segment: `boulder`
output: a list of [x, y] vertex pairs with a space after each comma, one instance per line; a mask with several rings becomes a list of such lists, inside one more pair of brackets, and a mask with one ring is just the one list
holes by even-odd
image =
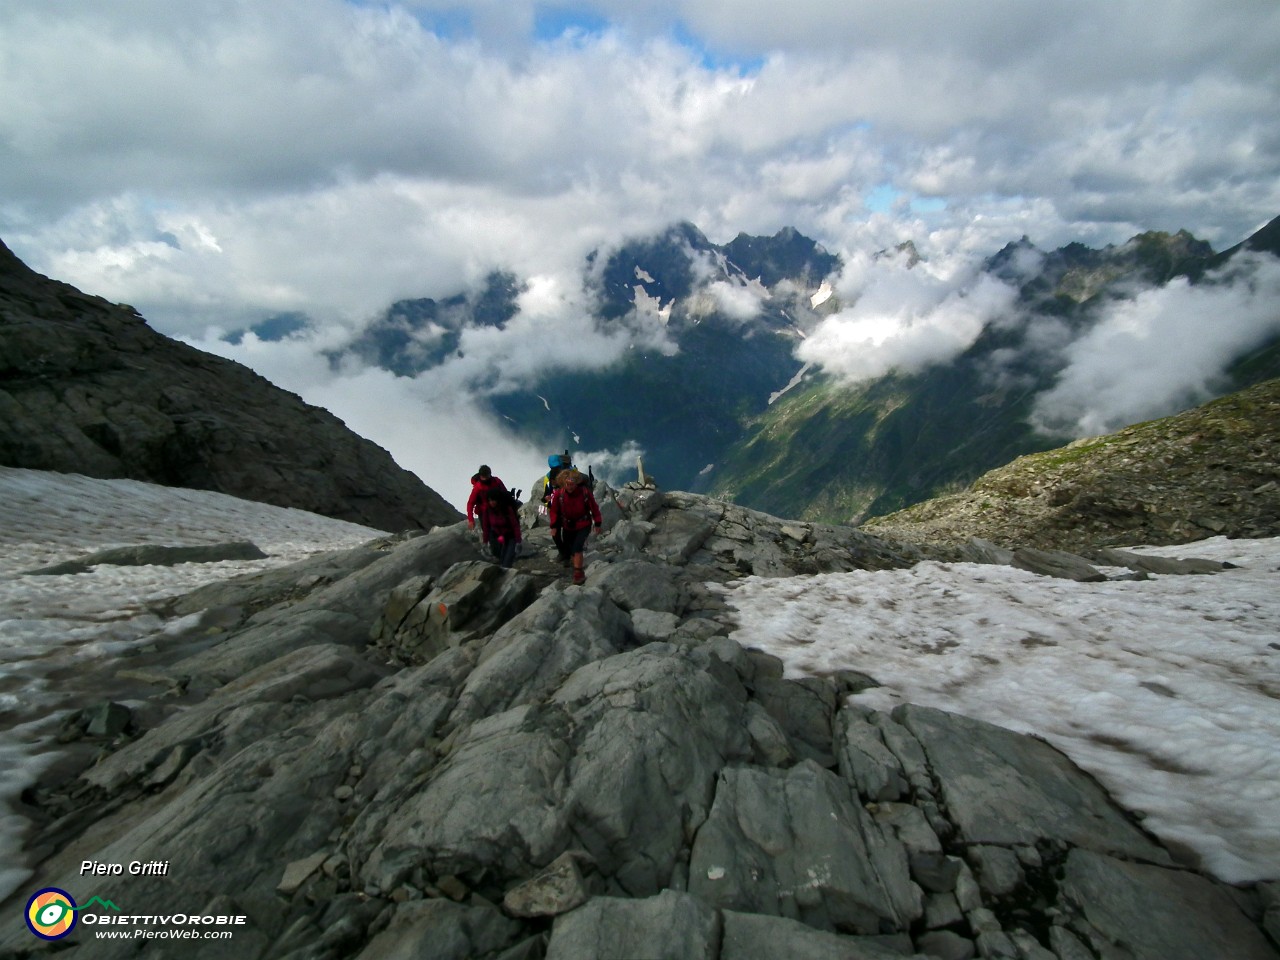
[[1094, 780], [1048, 743], [982, 722], [917, 705], [904, 705], [894, 710], [892, 717], [915, 736], [925, 753], [960, 839], [967, 844], [1031, 845], [1049, 840], [1169, 865], [1171, 857], [1131, 821]]
[[1201, 960], [1208, 957], [1229, 957], [1233, 960], [1276, 960], [1277, 952], [1253, 923], [1244, 915], [1228, 891], [1212, 881], [1188, 872], [1147, 863], [1126, 861], [1089, 850], [1074, 850], [1067, 859], [1061, 887], [1062, 904], [1071, 907], [1074, 919], [1067, 924], [1099, 954], [1171, 960]]
[[435, 960], [471, 960], [478, 957], [492, 956], [518, 939], [522, 927], [491, 907], [461, 905], [442, 898], [401, 903], [395, 910], [387, 927], [376, 935], [356, 956], [356, 960], [412, 960], [427, 956]]
[[617, 606], [626, 611], [645, 609], [669, 613], [679, 613], [681, 596], [679, 577], [670, 565], [644, 560], [621, 560], [607, 566], [598, 573], [593, 571], [592, 584], [604, 591]]
[[251, 542], [242, 541], [231, 543], [187, 546], [147, 545], [113, 548], [94, 552], [73, 560], [30, 571], [24, 575], [63, 575], [83, 573], [98, 565], [141, 566], [170, 566], [183, 563], [207, 563], [264, 559], [268, 556]]
[[479, 653], [479, 663], [464, 682], [452, 722], [459, 726], [519, 704], [541, 701], [564, 682], [579, 667], [617, 654], [632, 645], [632, 623], [600, 590], [590, 589], [548, 593], [492, 636]]
[[719, 953], [720, 919], [716, 912], [694, 898], [674, 890], [666, 890], [651, 897], [640, 899], [597, 897], [578, 909], [556, 919], [545, 960], [633, 960], [640, 957], [661, 957], [670, 960], [716, 960]]
[[507, 891], [502, 900], [503, 909], [512, 916], [521, 917], [556, 916], [567, 912], [585, 903], [590, 897], [588, 886], [577, 864], [583, 856], [570, 851], [559, 856], [541, 872]]
[[807, 760], [787, 771], [732, 766], [721, 773], [711, 814], [694, 839], [690, 861], [689, 892], [722, 909], [787, 917], [821, 930], [877, 934], [887, 930], [905, 931], [922, 913], [921, 891], [910, 881], [906, 850], [855, 802], [845, 781]]
[[783, 957], [789, 960], [906, 960], [907, 954], [883, 943], [877, 938], [839, 935], [816, 930], [796, 921], [780, 917], [723, 910], [723, 935], [719, 960], [772, 960]]

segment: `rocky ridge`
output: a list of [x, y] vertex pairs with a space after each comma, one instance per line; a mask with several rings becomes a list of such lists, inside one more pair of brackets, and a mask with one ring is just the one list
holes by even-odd
[[965, 490], [866, 521], [859, 527], [866, 532], [916, 542], [960, 547], [977, 538], [1007, 547], [1023, 546], [1080, 552], [1126, 544], [1179, 544], [1218, 535], [1233, 537], [1270, 537], [1280, 535], [1280, 379], [1273, 379], [1175, 416], [1135, 425], [1102, 437], [1084, 439], [1052, 451], [1024, 456], [981, 477]]
[[[615, 957], [778, 958], [1105, 960], [1277, 960], [1280, 884], [1228, 887], [1178, 861], [1062, 754], [1039, 740], [913, 704], [884, 715], [848, 704], [845, 694], [875, 681], [858, 674], [788, 680], [779, 660], [731, 641], [732, 620], [713, 585], [741, 576], [902, 567], [957, 551], [888, 541], [847, 527], [792, 523], [698, 496], [638, 487], [601, 493], [608, 533], [593, 542], [586, 587], [571, 586], [550, 558], [546, 528], [529, 530], [526, 557], [508, 571], [487, 562], [461, 523], [408, 539], [399, 537], [199, 590], [163, 607], [172, 624], [160, 649], [120, 666], [121, 683], [151, 686], [144, 705], [93, 742], [100, 755], [76, 775], [27, 792], [37, 884], [78, 888], [81, 862], [173, 861], [168, 876], [136, 876], [114, 889], [125, 911], [173, 909], [248, 917], [231, 940], [201, 942], [200, 957], [557, 960]], [[61, 957], [163, 956], [158, 944], [96, 940], [85, 922], [58, 946]], [[42, 954], [13, 909], [0, 933], [12, 956]], [[1089, 566], [1081, 558], [1032, 550], [1025, 555], [1074, 576]]]
[[457, 520], [459, 513], [412, 474], [396, 465], [387, 451], [351, 432], [338, 418], [269, 383], [240, 364], [205, 353], [154, 332], [131, 307], [111, 303], [33, 272], [0, 242], [0, 465], [82, 474], [99, 478], [128, 478], [166, 485], [216, 491], [278, 506], [293, 507], [385, 530], [424, 528]]

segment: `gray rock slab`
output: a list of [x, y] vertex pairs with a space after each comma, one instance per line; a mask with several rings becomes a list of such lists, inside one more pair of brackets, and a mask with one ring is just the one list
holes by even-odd
[[987, 540], [979, 538], [972, 538], [959, 548], [959, 554], [961, 559], [967, 562], [1012, 566], [1014, 558], [1014, 551], [1001, 547]]
[[1033, 845], [1043, 839], [1165, 863], [1171, 862], [1167, 853], [1133, 824], [1096, 782], [1048, 743], [973, 719], [917, 705], [904, 705], [893, 711], [893, 718], [907, 728], [922, 746], [951, 817], [964, 843], [1004, 846]]
[[1068, 856], [1059, 896], [1114, 948], [1115, 955], [1142, 960], [1204, 960], [1209, 957], [1236, 960], [1277, 960], [1280, 954], [1255, 925], [1242, 913], [1230, 895], [1213, 881], [1189, 872], [1127, 861], [1085, 850], [1075, 850]]
[[1229, 568], [1230, 564], [1198, 558], [1169, 558], [1161, 556], [1147, 555], [1109, 548], [1089, 552], [1089, 559], [1101, 564], [1126, 567], [1135, 571], [1158, 575], [1191, 575], [1216, 573]]
[[981, 889], [988, 896], [997, 898], [1006, 896], [1022, 885], [1025, 879], [1022, 867], [1014, 851], [1006, 848], [983, 845], [974, 845], [965, 852], [975, 872]]
[[[710, 808], [715, 777], [726, 761], [746, 759], [752, 749], [742, 726], [747, 693], [733, 669], [709, 653], [663, 644], [655, 644], [579, 667], [546, 702], [520, 706], [457, 728], [444, 758], [419, 779], [404, 782], [398, 795], [385, 788], [380, 805], [394, 812], [386, 817], [369, 817], [356, 825], [350, 846], [363, 884], [389, 891], [420, 869], [430, 876], [485, 877], [506, 886], [533, 876], [567, 849], [585, 850], [612, 887], [640, 897], [656, 893], [671, 882], [681, 851]], [[570, 591], [584, 604], [592, 591]]]
[[209, 609], [240, 608], [244, 617], [284, 602], [294, 603], [312, 593], [363, 568], [387, 555], [389, 548], [382, 548], [370, 543], [346, 550], [331, 551], [290, 564], [240, 576], [209, 584], [162, 603], [161, 608], [165, 616], [184, 616]]
[[592, 574], [592, 583], [601, 589], [620, 607], [628, 612], [642, 609], [678, 614], [681, 595], [680, 584], [676, 573], [669, 565], [645, 560], [619, 560]]
[[651, 895], [671, 884], [682, 852], [711, 807], [717, 774], [728, 763], [747, 760], [753, 750], [745, 729], [746, 692], [734, 670], [710, 652], [664, 644], [652, 644], [578, 669], [552, 697], [571, 714], [577, 748], [569, 769], [570, 782], [566, 802], [573, 811], [572, 831], [582, 847], [593, 857], [599, 871], [620, 889], [637, 896]]
[[906, 960], [906, 955], [863, 937], [846, 936], [816, 930], [797, 921], [785, 918], [725, 910], [723, 914], [723, 937], [719, 960], [843, 960]]
[[66, 562], [28, 572], [28, 575], [61, 575], [82, 573], [98, 565], [139, 566], [171, 566], [184, 563], [207, 563], [264, 559], [268, 556], [254, 544], [246, 540], [220, 544], [170, 545], [149, 544], [112, 548], [94, 552]]
[[464, 878], [487, 870], [505, 878], [524, 879], [536, 873], [571, 846], [570, 812], [563, 802], [571, 749], [567, 743], [568, 717], [558, 708], [523, 706], [477, 722], [461, 734], [452, 753], [433, 769], [427, 784], [415, 784], [405, 795], [383, 798], [395, 810], [384, 820], [357, 823], [352, 840], [363, 884], [391, 891], [419, 867], [431, 876], [456, 875]]
[[726, 768], [721, 775], [710, 817], [697, 833], [690, 858], [689, 892], [722, 909], [787, 917], [821, 930], [875, 934], [890, 930], [905, 930], [922, 912], [921, 892], [910, 880], [905, 849], [858, 805], [845, 781], [810, 761], [784, 771], [746, 767]]
[[132, 711], [126, 705], [114, 702], [105, 702], [93, 706], [88, 712], [87, 735], [95, 737], [113, 737], [124, 731], [132, 719]]
[[556, 919], [545, 960], [635, 960], [639, 958], [662, 958], [666, 960], [717, 960], [720, 931], [720, 918], [716, 911], [686, 894], [666, 889], [655, 896], [643, 899], [596, 897], [581, 907]]
[[[236, 680], [117, 751], [108, 755], [82, 775], [86, 781], [112, 792], [132, 780], [142, 780], [167, 761], [181, 760], [183, 766], [198, 752], [209, 750], [215, 744], [222, 752], [250, 744], [287, 726], [293, 712], [281, 708], [298, 698], [312, 702], [341, 697], [350, 692], [371, 687], [386, 675], [386, 671], [368, 662], [344, 646], [318, 645], [299, 649]], [[175, 769], [168, 772], [166, 782], [179, 772]]]
[[716, 518], [705, 516], [690, 509], [668, 510], [656, 514], [653, 520], [654, 528], [648, 537], [644, 547], [646, 553], [664, 562], [678, 565], [687, 563], [716, 530]]
[[[188, 912], [219, 897], [231, 896], [255, 933], [273, 939], [283, 932], [288, 912], [276, 891], [286, 865], [324, 851], [343, 822], [343, 807], [332, 795], [350, 770], [354, 748], [362, 735], [358, 693], [338, 701], [297, 708], [305, 712], [281, 724], [287, 732], [257, 733], [250, 742], [183, 785], [171, 786], [156, 798], [138, 797], [96, 822], [93, 829], [75, 839], [58, 857], [44, 865], [49, 884], [73, 891], [83, 881], [78, 868], [84, 858], [111, 864], [155, 860], [172, 862], [168, 876], [130, 876], [127, 889], [117, 893], [123, 905], [141, 904], [149, 911]], [[120, 944], [120, 949], [95, 941], [93, 957], [136, 956], [137, 942]], [[281, 707], [272, 703], [270, 711], [280, 722]]]
[[773, 716], [792, 739], [800, 756], [813, 759], [823, 766], [832, 767], [836, 765], [834, 754], [834, 723], [839, 694], [834, 684], [828, 678], [812, 678], [790, 679], [757, 678], [753, 686], [753, 697]]
[[387, 927], [376, 935], [358, 955], [357, 960], [418, 960], [427, 956], [434, 960], [465, 960], [492, 955], [515, 941], [522, 932], [521, 926], [490, 907], [461, 905], [445, 899], [408, 901], [399, 905]]
[[746, 728], [751, 740], [753, 748], [752, 761], [758, 765], [778, 767], [791, 766], [798, 759], [787, 735], [775, 719], [755, 700], [748, 702], [746, 717]]
[[645, 643], [670, 641], [674, 636], [680, 625], [679, 619], [675, 614], [645, 609], [636, 609], [631, 612], [632, 625], [638, 642]]
[[459, 726], [520, 704], [544, 700], [579, 667], [617, 654], [634, 645], [631, 620], [600, 590], [592, 588], [545, 593], [533, 604], [498, 630], [483, 646], [477, 666], [464, 683], [452, 723]]
[[[457, 563], [431, 582], [431, 588], [391, 626], [402, 606], [415, 590], [405, 595], [404, 584], [392, 590], [375, 631], [378, 635], [377, 644], [390, 650], [401, 662], [418, 663], [428, 662], [446, 650], [493, 632], [531, 604], [538, 596], [533, 578], [488, 562], [475, 560]], [[408, 584], [420, 584], [423, 578], [415, 577]]]
[[902, 842], [909, 854], [924, 853], [942, 853], [943, 849], [941, 841], [931, 826], [925, 812], [920, 808], [910, 803], [882, 802], [867, 805], [867, 809], [878, 822], [892, 830], [894, 835]]
[[438, 576], [458, 562], [476, 557], [476, 545], [465, 537], [465, 527], [459, 525], [406, 541], [379, 558], [335, 582], [314, 590], [295, 603], [282, 603], [252, 616], [244, 628], [229, 634], [216, 645], [174, 664], [169, 670], [174, 676], [189, 675], [222, 684], [300, 647], [322, 640], [362, 649], [368, 641], [371, 627], [385, 607], [392, 589], [411, 577], [427, 575]]
[[855, 786], [860, 797], [865, 801], [895, 801], [906, 793], [908, 785], [899, 760], [885, 744], [880, 729], [873, 724], [859, 711], [847, 707], [840, 710], [836, 719], [835, 744], [836, 757], [840, 773]]
[[918, 948], [934, 960], [972, 960], [977, 954], [977, 949], [973, 941], [951, 931], [931, 931], [922, 935], [917, 942]]
[[884, 743], [895, 757], [911, 789], [922, 795], [932, 796], [936, 789], [925, 752], [915, 736], [889, 714], [874, 711], [867, 719], [877, 728]]
[[1051, 551], [1032, 548], [1019, 548], [1014, 551], [1011, 566], [1040, 575], [1083, 582], [1101, 582], [1107, 580], [1106, 575], [1079, 556], [1061, 551]]
[[276, 888], [277, 892], [287, 896], [292, 896], [301, 887], [303, 883], [317, 871], [330, 855], [322, 851], [292, 862], [285, 867], [283, 875]]
[[1263, 914], [1263, 927], [1276, 943], [1280, 943], [1280, 882], [1261, 883], [1258, 888], [1261, 897]]

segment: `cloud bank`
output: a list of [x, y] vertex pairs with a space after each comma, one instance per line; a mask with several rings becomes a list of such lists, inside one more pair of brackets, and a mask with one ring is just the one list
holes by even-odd
[[916, 373], [931, 365], [950, 361], [972, 345], [986, 325], [1010, 313], [1018, 290], [986, 274], [973, 273], [973, 267], [951, 275], [923, 262], [912, 267], [906, 258], [863, 258], [847, 266], [837, 284], [837, 293], [848, 306], [824, 321], [798, 348], [797, 356], [848, 383], [877, 378], [893, 371]]
[[1065, 367], [1053, 388], [1037, 396], [1032, 422], [1045, 432], [1083, 437], [1109, 433], [1133, 423], [1164, 416], [1201, 403], [1217, 394], [1229, 363], [1280, 333], [1280, 260], [1266, 255], [1241, 255], [1213, 282], [1192, 286], [1182, 279], [1109, 306], [1096, 326], [1064, 348]]

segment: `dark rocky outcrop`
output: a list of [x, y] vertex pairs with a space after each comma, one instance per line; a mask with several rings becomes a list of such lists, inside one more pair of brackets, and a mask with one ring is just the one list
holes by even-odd
[[912, 541], [960, 546], [977, 537], [1005, 547], [1027, 547], [1083, 553], [1130, 544], [1178, 544], [1219, 535], [1234, 537], [1280, 536], [1280, 379], [1273, 379], [1175, 416], [1132, 426], [1110, 435], [1081, 440], [1060, 449], [1026, 456], [984, 475], [963, 492], [941, 497], [861, 524], [865, 532]]
[[279, 506], [294, 507], [384, 530], [423, 529], [458, 520], [458, 512], [373, 443], [352, 433], [338, 418], [269, 383], [240, 364], [210, 355], [154, 332], [131, 307], [113, 304], [32, 272], [0, 242], [0, 465], [82, 474], [102, 478], [124, 477], [167, 485], [217, 491]]
[[[184, 657], [157, 652], [151, 675], [156, 686], [150, 726], [124, 728], [92, 767], [27, 792], [37, 884], [82, 890], [80, 862], [171, 861], [167, 877], [127, 877], [110, 890], [125, 912], [182, 910], [248, 917], [231, 940], [199, 943], [199, 957], [507, 960], [687, 957], [711, 960], [999, 958], [1010, 960], [1276, 960], [1276, 887], [1231, 888], [1180, 864], [1088, 776], [1045, 742], [940, 711], [907, 704], [886, 715], [852, 705], [844, 696], [866, 677], [785, 678], [778, 659], [737, 645], [714, 583], [744, 575], [904, 567], [942, 552], [885, 541], [848, 528], [789, 523], [696, 496], [635, 489], [618, 493], [607, 534], [594, 542], [586, 586], [574, 587], [549, 559], [546, 528], [528, 531], [528, 556], [509, 572], [484, 563], [462, 524], [211, 587], [164, 611], [223, 610], [212, 645]], [[85, 917], [58, 953], [61, 957], [139, 957], [137, 941], [98, 941]], [[38, 954], [16, 908], [5, 911], [0, 946]]]
[[97, 551], [69, 561], [29, 571], [27, 575], [61, 575], [85, 572], [97, 565], [139, 566], [154, 565], [173, 565], [185, 563], [211, 563], [225, 561], [263, 559], [267, 556], [251, 542], [239, 541], [231, 543], [189, 546], [147, 545], [112, 548]]

